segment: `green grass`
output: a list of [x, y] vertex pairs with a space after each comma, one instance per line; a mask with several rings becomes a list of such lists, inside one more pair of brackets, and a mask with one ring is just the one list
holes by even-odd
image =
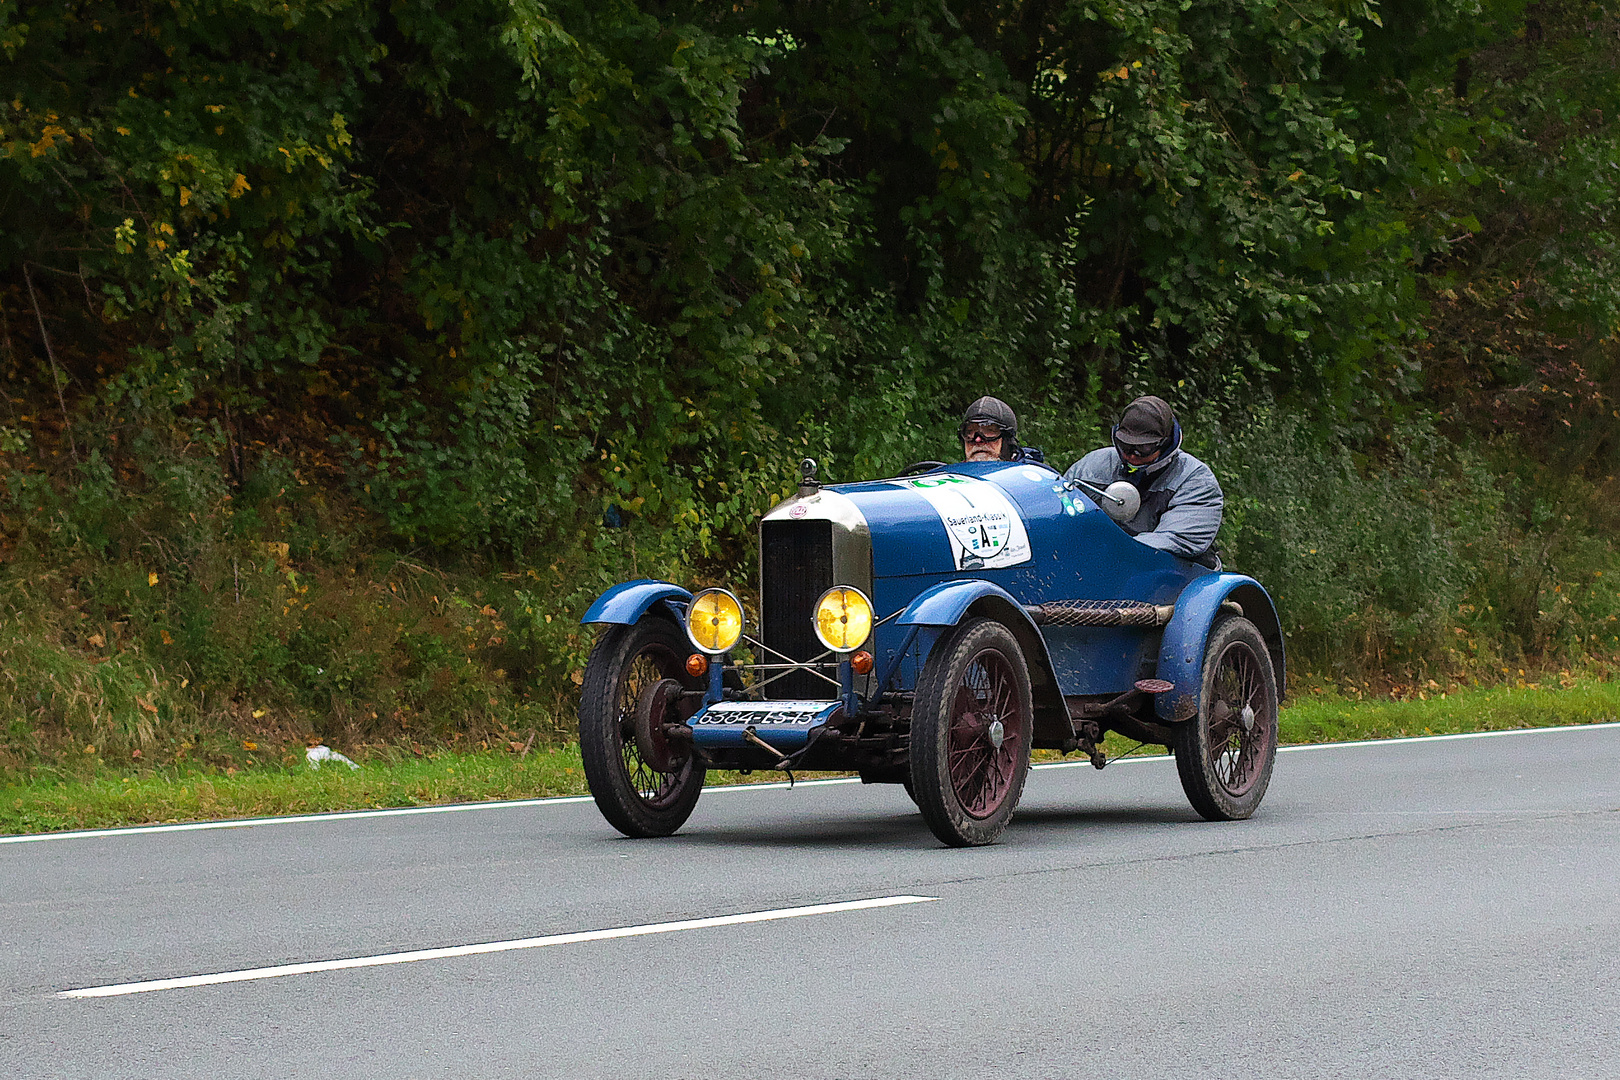
[[[497, 752], [454, 753], [390, 760], [387, 754], [361, 758], [362, 769], [352, 770], [330, 763], [321, 768], [270, 766], [227, 773], [197, 765], [177, 765], [136, 775], [121, 775], [108, 764], [91, 776], [0, 779], [0, 833], [17, 834], [166, 822], [235, 818], [581, 794], [586, 792], [577, 746], [521, 755]], [[1620, 683], [1566, 678], [1557, 686], [1470, 688], [1408, 700], [1347, 697], [1324, 686], [1319, 692], [1307, 684], [1283, 711], [1280, 724], [1283, 743], [1306, 743], [1620, 721]], [[710, 783], [782, 779], [780, 774], [715, 773]], [[1113, 736], [1108, 747], [1110, 754], [1121, 754], [1132, 745]]]
[[1454, 692], [1427, 692], [1423, 699], [1353, 698], [1325, 689], [1317, 693], [1307, 686], [1290, 699], [1280, 718], [1280, 736], [1283, 743], [1310, 743], [1555, 726], [1620, 721], [1620, 683], [1565, 677], [1555, 684], [1463, 688]]
[[243, 770], [232, 775], [200, 767], [173, 767], [136, 777], [112, 775], [111, 770], [89, 779], [39, 778], [0, 787], [0, 833], [25, 833], [152, 823], [382, 808], [585, 793], [585, 784], [576, 746], [546, 752], [538, 750], [523, 757], [492, 752], [442, 754], [396, 762], [363, 760], [358, 771], [330, 762], [316, 771], [303, 766]]

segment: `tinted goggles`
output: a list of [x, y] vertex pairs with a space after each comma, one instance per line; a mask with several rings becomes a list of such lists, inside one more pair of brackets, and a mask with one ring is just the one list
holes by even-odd
[[1167, 448], [1171, 440], [1163, 438], [1153, 439], [1144, 439], [1141, 435], [1121, 433], [1117, 427], [1113, 430], [1113, 441], [1116, 448], [1122, 455], [1128, 454], [1133, 457], [1149, 457]]
[[991, 422], [964, 422], [959, 428], [959, 436], [964, 443], [979, 444], [998, 440], [1003, 437], [1005, 430], [1001, 425]]

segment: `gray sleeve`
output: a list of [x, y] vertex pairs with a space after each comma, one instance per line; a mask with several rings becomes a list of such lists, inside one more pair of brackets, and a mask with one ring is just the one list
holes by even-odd
[[1185, 557], [1196, 557], [1206, 552], [1214, 542], [1221, 524], [1224, 501], [1223, 493], [1212, 471], [1201, 462], [1178, 487], [1154, 530], [1137, 536], [1138, 541], [1152, 547]]
[[1114, 463], [1115, 459], [1114, 451], [1108, 446], [1089, 453], [1072, 464], [1064, 474], [1064, 479], [1080, 479], [1104, 487], [1119, 478], [1115, 473]]

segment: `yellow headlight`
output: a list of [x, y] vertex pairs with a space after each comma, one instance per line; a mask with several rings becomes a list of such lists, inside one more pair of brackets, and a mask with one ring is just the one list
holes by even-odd
[[699, 650], [713, 654], [723, 653], [731, 649], [740, 638], [743, 628], [743, 615], [740, 603], [735, 596], [723, 589], [708, 589], [697, 594], [690, 603], [687, 614], [687, 629], [689, 637]]
[[859, 648], [870, 636], [873, 623], [873, 613], [870, 600], [858, 589], [846, 586], [836, 586], [824, 593], [817, 603], [815, 611], [815, 632], [824, 646], [838, 652], [848, 652]]

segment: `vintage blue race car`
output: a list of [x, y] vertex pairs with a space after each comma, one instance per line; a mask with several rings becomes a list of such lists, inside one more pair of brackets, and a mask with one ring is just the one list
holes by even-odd
[[581, 621], [603, 625], [584, 675], [579, 717], [581, 751], [589, 787], [606, 820], [630, 837], [671, 835], [689, 818], [709, 769], [848, 770], [873, 783], [904, 783], [934, 835], [950, 846], [989, 844], [1003, 831], [1021, 795], [1033, 748], [1080, 751], [1101, 769], [1106, 732], [1173, 748], [1185, 793], [1199, 814], [1214, 821], [1249, 817], [1264, 796], [1274, 763], [1285, 647], [1275, 606], [1259, 582], [1157, 551], [1133, 540], [1104, 508], [1129, 521], [1134, 490], [1128, 483], [1095, 490], [1035, 462], [920, 463], [896, 478], [822, 487], [807, 460], [797, 495], [772, 508], [761, 521], [759, 611], [751, 612], [727, 589], [688, 590], [670, 582], [641, 580], [618, 585], [592, 604]]

